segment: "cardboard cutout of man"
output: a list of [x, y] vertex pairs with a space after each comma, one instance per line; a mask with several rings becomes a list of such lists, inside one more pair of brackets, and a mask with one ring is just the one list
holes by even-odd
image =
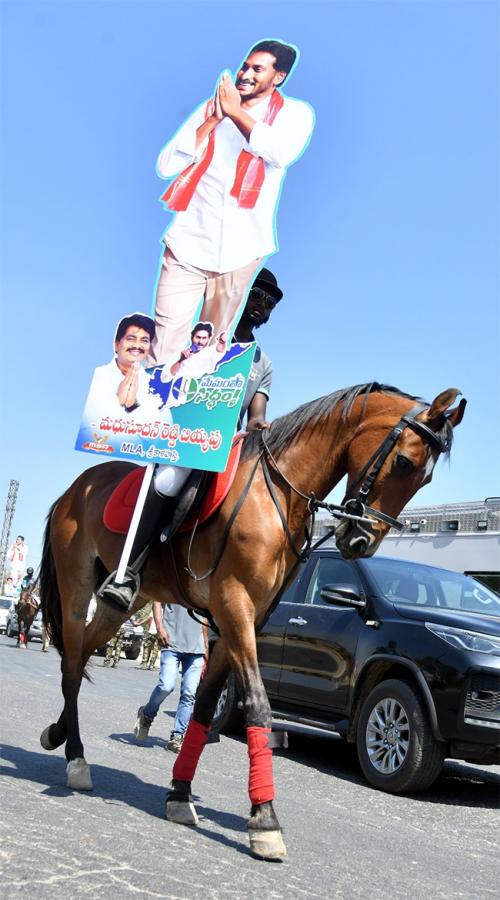
[[9, 570], [13, 580], [14, 585], [17, 589], [21, 581], [23, 572], [25, 568], [28, 551], [28, 546], [25, 542], [23, 535], [18, 535], [9, 550], [7, 557], [9, 564]]
[[214, 334], [232, 332], [240, 315], [249, 285], [265, 257], [276, 251], [275, 215], [286, 168], [300, 156], [309, 141], [314, 125], [314, 112], [307, 103], [283, 95], [279, 90], [295, 64], [297, 53], [295, 48], [280, 41], [268, 40], [256, 44], [238, 70], [235, 84], [227, 71], [219, 80], [214, 97], [195, 111], [161, 152], [156, 169], [162, 178], [177, 176], [163, 197], [167, 208], [178, 213], [163, 238], [166, 245], [156, 289], [155, 314], [155, 334], [151, 355], [154, 362], [171, 366], [178, 359], [179, 349], [187, 345], [195, 314], [203, 297], [200, 320], [212, 323]]

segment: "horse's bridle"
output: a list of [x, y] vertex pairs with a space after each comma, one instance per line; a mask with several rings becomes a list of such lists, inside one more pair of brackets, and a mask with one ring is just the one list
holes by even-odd
[[[402, 417], [374, 452], [350, 487], [341, 504], [333, 504], [318, 500], [312, 491], [308, 496], [291, 483], [282, 471], [267, 444], [264, 430], [261, 434], [263, 449], [257, 457], [246, 484], [226, 524], [214, 562], [203, 575], [198, 575], [192, 570], [190, 562], [191, 551], [198, 524], [196, 523], [191, 533], [188, 549], [186, 570], [193, 580], [202, 581], [212, 574], [221, 560], [228, 534], [237, 515], [248, 493], [260, 462], [267, 486], [279, 515], [291, 549], [299, 561], [305, 561], [313, 550], [317, 548], [334, 534], [337, 525], [327, 530], [324, 535], [312, 544], [313, 527], [307, 528], [305, 544], [299, 551], [296, 546], [288, 525], [287, 519], [278, 499], [272, 480], [268, 460], [283, 481], [290, 487], [293, 492], [307, 501], [313, 525], [315, 513], [320, 509], [325, 509], [336, 519], [370, 525], [380, 521], [399, 531], [403, 529], [403, 524], [397, 519], [367, 505], [366, 501], [381, 468], [403, 432], [408, 427], [418, 433], [441, 453], [449, 449], [446, 441], [424, 424], [416, 419], [417, 415], [429, 408], [428, 404], [418, 404]], [[356, 485], [361, 483], [355, 496], [349, 496]]]
[[[264, 448], [262, 462], [267, 484], [280, 513], [283, 523], [284, 519], [269, 477], [267, 477], [265, 455], [271, 460], [275, 469], [294, 492], [308, 501], [311, 515], [320, 509], [326, 509], [332, 516], [343, 521], [349, 521], [372, 525], [377, 521], [383, 522], [398, 531], [402, 531], [403, 525], [398, 519], [367, 505], [367, 498], [384, 463], [405, 429], [409, 427], [423, 437], [426, 442], [437, 448], [439, 453], [446, 452], [448, 445], [442, 438], [426, 425], [416, 419], [417, 415], [429, 408], [428, 404], [418, 404], [405, 413], [371, 456], [349, 489], [340, 505], [320, 501], [312, 494], [306, 495], [295, 487], [282, 472], [268, 447], [263, 432], [262, 437]], [[334, 533], [336, 525], [316, 544], [307, 548], [308, 553]], [[360, 485], [355, 496], [352, 496], [353, 488]]]
[[[203, 575], [197, 575], [191, 567], [190, 560], [192, 546], [198, 523], [194, 527], [190, 537], [185, 570], [194, 581], [204, 580], [214, 572], [222, 557], [230, 529], [247, 495], [260, 462], [266, 483], [281, 520], [290, 547], [297, 559], [287, 573], [281, 587], [268, 610], [265, 618], [259, 625], [258, 631], [275, 609], [285, 589], [289, 584], [299, 562], [304, 562], [314, 550], [334, 535], [337, 525], [330, 528], [313, 544], [312, 539], [315, 513], [320, 509], [325, 509], [336, 519], [370, 525], [380, 521], [401, 532], [403, 524], [397, 519], [367, 505], [366, 501], [382, 466], [407, 426], [423, 437], [425, 441], [442, 453], [449, 449], [448, 443], [426, 425], [416, 419], [417, 415], [429, 408], [428, 404], [419, 404], [410, 409], [391, 430], [369, 459], [349, 489], [340, 505], [319, 501], [312, 492], [307, 495], [294, 486], [280, 469], [265, 440], [265, 432], [261, 432], [263, 449], [257, 457], [244, 489], [227, 522], [213, 563]], [[310, 527], [305, 527], [305, 542], [301, 549], [297, 549], [286, 518], [274, 488], [269, 468], [268, 459], [272, 462], [274, 469], [293, 492], [307, 501], [310, 514]], [[205, 610], [188, 609], [189, 614], [198, 622], [197, 613], [208, 619], [215, 632], [219, 633], [216, 623], [210, 613]], [[355, 496], [348, 496], [359, 483], [359, 488]]]
[[[350, 487], [340, 506], [347, 514], [344, 518], [363, 519], [368, 512], [370, 518], [364, 520], [368, 523], [374, 519], [390, 525], [394, 529], [400, 532], [404, 526], [399, 520], [368, 506], [366, 501], [381, 468], [405, 429], [409, 427], [424, 438], [426, 442], [437, 448], [439, 453], [445, 452], [448, 448], [447, 444], [442, 438], [426, 425], [416, 419], [417, 415], [429, 408], [427, 404], [418, 404], [402, 417], [374, 452]], [[360, 484], [356, 496], [352, 496], [353, 488]]]

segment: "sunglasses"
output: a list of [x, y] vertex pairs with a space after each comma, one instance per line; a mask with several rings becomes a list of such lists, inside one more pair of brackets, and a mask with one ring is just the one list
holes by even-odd
[[252, 298], [260, 301], [266, 304], [270, 309], [274, 309], [277, 304], [277, 299], [267, 292], [257, 287], [253, 287], [251, 290], [250, 295]]

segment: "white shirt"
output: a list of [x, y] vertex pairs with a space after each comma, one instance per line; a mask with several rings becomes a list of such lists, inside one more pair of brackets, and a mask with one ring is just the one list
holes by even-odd
[[[269, 96], [247, 111], [256, 121], [248, 142], [230, 118], [225, 117], [215, 129], [214, 158], [198, 184], [187, 210], [178, 212], [163, 238], [180, 262], [218, 273], [233, 271], [277, 250], [275, 217], [281, 186], [287, 167], [299, 157], [309, 141], [314, 125], [314, 112], [306, 102], [286, 97], [271, 126], [262, 122], [270, 102]], [[191, 163], [200, 159], [207, 145], [208, 138], [196, 149], [196, 130], [205, 121], [206, 103], [203, 103], [186, 121], [160, 154], [156, 170], [162, 178], [170, 178], [182, 171]], [[237, 158], [243, 149], [265, 160], [265, 178], [254, 209], [240, 209], [236, 198], [229, 196], [235, 178]]]
[[168, 420], [170, 414], [164, 409], [160, 415], [158, 409], [162, 400], [149, 394], [149, 376], [143, 368], [139, 368], [139, 381], [136, 401], [138, 405], [128, 412], [119, 402], [117, 395], [118, 388], [125, 377], [119, 368], [114, 358], [110, 363], [96, 368], [94, 374], [84, 412], [84, 419], [87, 423], [102, 417], [119, 418], [130, 415], [137, 419], [146, 417], [152, 419], [159, 418]]

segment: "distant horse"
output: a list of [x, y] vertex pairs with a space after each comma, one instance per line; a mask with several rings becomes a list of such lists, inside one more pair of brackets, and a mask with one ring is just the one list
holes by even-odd
[[[316, 400], [273, 422], [265, 433], [254, 432], [245, 439], [241, 460], [231, 490], [217, 513], [198, 529], [189, 547], [189, 534], [177, 534], [169, 544], [153, 544], [134, 611], [149, 601], [177, 602], [210, 612], [221, 632], [196, 698], [193, 716], [174, 766], [171, 791], [167, 794], [166, 813], [168, 820], [195, 825], [198, 819], [190, 795], [192, 777], [206, 741], [218, 698], [232, 668], [246, 716], [249, 760], [249, 793], [252, 806], [248, 826], [251, 852], [264, 859], [280, 859], [286, 852], [274, 807], [270, 707], [258, 668], [255, 629], [264, 622], [285, 581], [293, 574], [316, 498], [323, 499], [346, 474], [347, 487], [342, 520], [336, 531], [336, 544], [346, 559], [372, 555], [404, 506], [421, 486], [429, 482], [439, 453], [450, 451], [453, 429], [462, 419], [466, 401], [449, 410], [460, 391], [448, 388], [429, 405], [393, 388], [374, 383], [349, 388]], [[77, 701], [85, 665], [95, 648], [104, 645], [130, 615], [100, 602], [94, 619], [85, 627], [88, 599], [106, 574], [116, 569], [125, 538], [109, 532], [103, 524], [103, 510], [110, 495], [132, 466], [117, 460], [86, 470], [53, 506], [48, 516], [41, 569], [41, 594], [44, 619], [62, 659], [62, 688], [65, 704], [58, 721], [42, 731], [41, 744], [48, 751], [66, 743], [68, 787], [90, 790], [92, 785], [79, 730]]]
[[16, 608], [18, 623], [18, 633], [17, 646], [24, 649], [27, 649], [29, 631], [32, 625], [39, 607], [38, 601], [33, 597], [36, 585], [30, 585], [29, 587], [22, 589], [20, 595]]

